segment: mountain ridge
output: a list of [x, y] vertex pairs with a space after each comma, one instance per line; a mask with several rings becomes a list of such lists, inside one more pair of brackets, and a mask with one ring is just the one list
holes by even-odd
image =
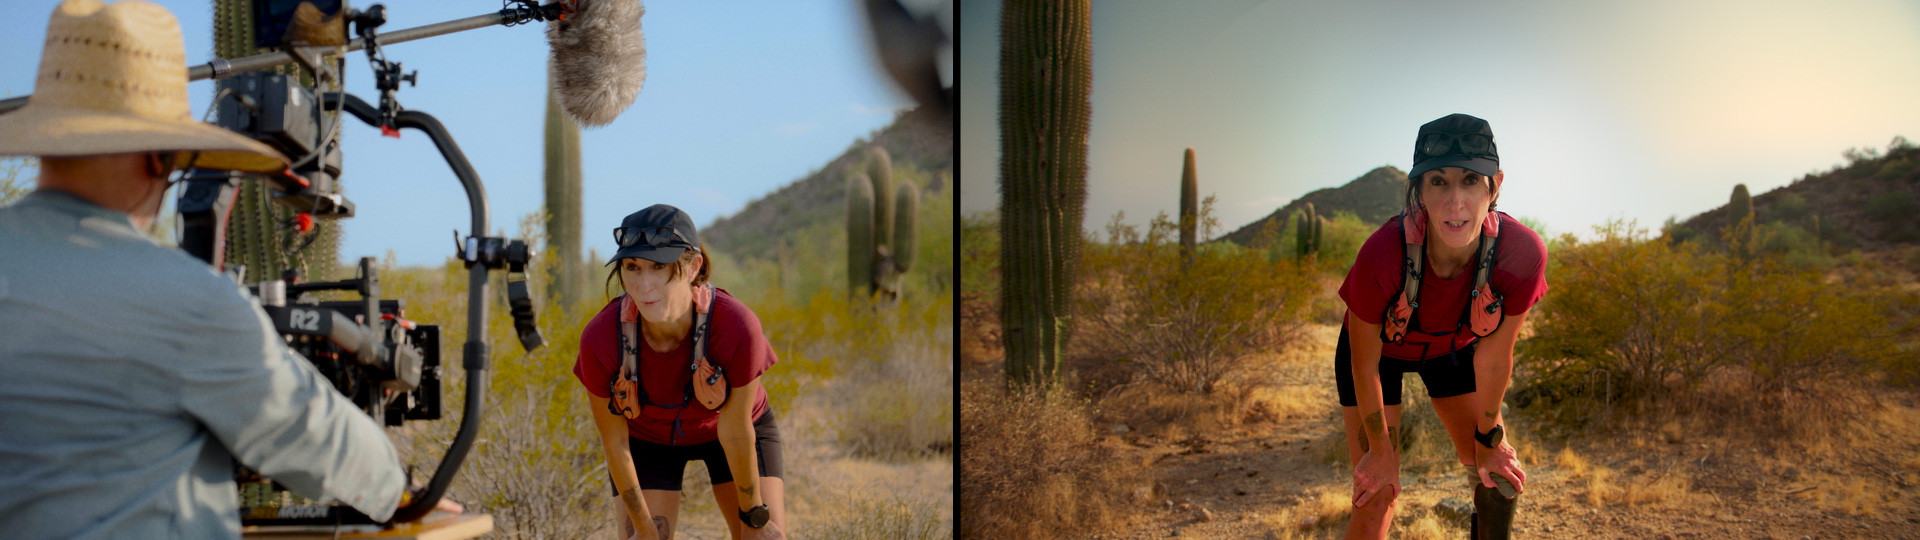
[[1316, 189], [1280, 207], [1271, 213], [1214, 240], [1231, 242], [1244, 246], [1252, 246], [1267, 222], [1279, 219], [1276, 230], [1285, 228], [1295, 212], [1303, 209], [1305, 204], [1312, 203], [1319, 214], [1329, 216], [1336, 211], [1346, 211], [1354, 214], [1366, 223], [1383, 223], [1388, 218], [1399, 213], [1403, 205], [1407, 179], [1406, 173], [1389, 165], [1377, 167], [1340, 186]]

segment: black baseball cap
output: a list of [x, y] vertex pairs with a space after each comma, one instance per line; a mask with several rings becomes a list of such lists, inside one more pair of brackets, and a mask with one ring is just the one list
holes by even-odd
[[1490, 177], [1499, 172], [1499, 160], [1490, 125], [1487, 121], [1470, 115], [1455, 113], [1427, 123], [1420, 127], [1416, 140], [1413, 166], [1408, 177], [1416, 178], [1427, 171], [1444, 167], [1460, 167]]
[[673, 205], [657, 204], [624, 217], [620, 227], [615, 229], [614, 234], [618, 249], [607, 265], [625, 258], [636, 257], [663, 264], [675, 262], [688, 250], [698, 250], [699, 243], [695, 226], [690, 216]]

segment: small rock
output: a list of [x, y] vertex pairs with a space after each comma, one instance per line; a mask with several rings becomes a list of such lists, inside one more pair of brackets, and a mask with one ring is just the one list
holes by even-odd
[[1319, 524], [1319, 517], [1315, 516], [1309, 516], [1301, 519], [1299, 526], [1302, 529], [1309, 529], [1313, 528]]
[[1243, 490], [1239, 489], [1235, 489], [1234, 492], [1236, 496], [1246, 496], [1247, 492]]
[[1256, 521], [1260, 518], [1260, 514], [1256, 513], [1249, 513], [1244, 516], [1244, 520], [1251, 521]]
[[1214, 517], [1212, 512], [1208, 509], [1204, 507], [1199, 507], [1195, 513], [1195, 520], [1199, 522], [1211, 522]]
[[1448, 497], [1442, 499], [1432, 507], [1438, 516], [1445, 520], [1451, 521], [1458, 525], [1466, 526], [1474, 511], [1473, 503], [1459, 497]]
[[1117, 424], [1110, 430], [1114, 434], [1124, 434], [1130, 432], [1131, 430], [1130, 426], [1123, 424]]
[[1189, 479], [1187, 482], [1188, 485], [1193, 485], [1198, 483], [1199, 479], [1195, 478], [1193, 479]]
[[1543, 526], [1543, 532], [1546, 533], [1552, 533], [1554, 528], [1550, 525], [1546, 525], [1548, 526]]
[[1182, 502], [1177, 505], [1177, 508], [1182, 511], [1190, 511], [1194, 508], [1190, 503]]

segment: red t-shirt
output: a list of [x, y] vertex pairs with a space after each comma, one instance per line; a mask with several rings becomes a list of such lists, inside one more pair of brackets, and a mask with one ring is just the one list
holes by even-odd
[[[693, 341], [690, 333], [670, 352], [656, 352], [640, 338], [638, 364], [644, 396], [651, 403], [642, 405], [640, 417], [626, 421], [630, 437], [648, 442], [686, 446], [717, 440], [717, 412], [706, 409], [696, 400], [687, 400], [682, 408], [660, 408], [650, 404], [676, 405], [685, 401], [692, 372], [687, 368]], [[727, 291], [716, 288], [712, 305], [706, 353], [709, 359], [723, 370], [730, 387], [742, 387], [765, 372], [777, 359], [755, 315]], [[622, 359], [618, 349], [621, 319], [637, 320], [637, 313], [619, 314], [622, 296], [610, 302], [591, 319], [582, 333], [580, 350], [573, 372], [590, 394], [609, 400], [612, 380], [618, 374]], [[769, 407], [766, 392], [763, 386], [753, 398], [752, 418], [758, 420]], [[676, 437], [672, 432], [676, 416], [680, 422], [681, 434]], [[594, 414], [611, 414], [603, 409]]]
[[[1452, 279], [1442, 279], [1434, 272], [1430, 257], [1424, 266], [1418, 300], [1419, 305], [1411, 330], [1401, 344], [1385, 343], [1382, 353], [1386, 357], [1407, 360], [1422, 360], [1448, 354], [1471, 343], [1478, 338], [1465, 328], [1450, 336], [1432, 336], [1424, 332], [1443, 333], [1453, 332], [1463, 317], [1477, 269], [1472, 264]], [[1349, 310], [1361, 320], [1373, 324], [1381, 324], [1387, 307], [1404, 286], [1403, 267], [1405, 243], [1398, 217], [1388, 221], [1366, 240], [1339, 291]], [[1502, 298], [1504, 316], [1523, 314], [1548, 291], [1545, 273], [1547, 250], [1538, 234], [1503, 212], [1499, 212], [1500, 234], [1489, 284]], [[1428, 235], [1429, 244], [1438, 240]]]

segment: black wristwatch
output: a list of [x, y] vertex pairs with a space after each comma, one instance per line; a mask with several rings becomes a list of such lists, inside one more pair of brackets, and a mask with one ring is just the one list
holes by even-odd
[[1482, 434], [1476, 429], [1474, 437], [1482, 446], [1489, 448], [1496, 448], [1500, 445], [1504, 438], [1504, 428], [1500, 425], [1495, 425], [1489, 432]]
[[763, 504], [747, 510], [743, 510], [739, 511], [739, 516], [743, 524], [749, 527], [758, 529], [764, 527], [770, 519], [770, 512], [769, 507]]

